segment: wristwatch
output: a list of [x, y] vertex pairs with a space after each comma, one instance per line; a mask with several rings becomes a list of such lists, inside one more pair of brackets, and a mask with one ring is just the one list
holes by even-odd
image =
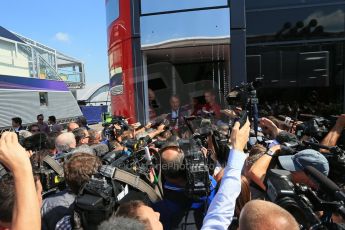
[[269, 150], [264, 153], [270, 156], [273, 157], [275, 156], [275, 152], [271, 150]]

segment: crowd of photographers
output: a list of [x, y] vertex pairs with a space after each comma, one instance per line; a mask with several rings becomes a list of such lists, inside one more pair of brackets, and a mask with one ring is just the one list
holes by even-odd
[[[189, 108], [181, 106], [178, 96], [172, 96], [170, 100], [171, 112], [153, 119], [150, 123], [143, 125], [139, 123], [129, 124], [125, 118], [120, 116], [105, 117], [102, 131], [91, 130], [84, 119], [69, 123], [66, 130], [57, 123], [54, 116], [49, 117], [47, 125], [42, 114], [37, 116], [37, 122], [26, 129], [22, 127], [20, 117], [12, 118], [13, 132], [3, 132], [0, 141], [0, 229], [102, 229], [145, 229], [149, 230], [164, 229], [290, 229], [345, 229], [345, 157], [342, 134], [345, 127], [345, 115], [339, 115], [335, 121], [313, 115], [302, 115], [295, 118], [276, 116], [258, 118], [259, 113], [255, 115], [256, 100], [248, 92], [245, 99], [249, 105], [236, 105], [224, 110], [217, 104], [213, 92], [209, 91], [205, 93], [206, 106], [196, 105]], [[150, 109], [154, 108], [155, 101], [150, 101]]]

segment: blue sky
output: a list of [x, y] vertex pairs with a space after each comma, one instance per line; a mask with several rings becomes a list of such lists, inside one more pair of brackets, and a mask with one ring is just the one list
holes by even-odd
[[55, 49], [66, 54], [84, 61], [86, 74], [86, 84], [109, 82], [107, 58], [107, 46], [105, 10], [105, 0], [2, 0], [0, 12], [0, 25], [8, 29], [30, 38]]
[[[109, 81], [107, 54], [107, 44], [105, 0], [1, 0], [0, 17], [0, 25], [8, 29], [30, 38], [55, 49], [68, 55], [82, 60], [85, 64], [86, 78], [87, 85], [94, 83], [104, 83]], [[148, 17], [142, 19], [141, 35], [143, 44], [153, 43], [168, 39], [195, 36], [223, 36], [229, 34], [229, 14], [227, 9], [221, 9], [209, 12], [205, 11]], [[226, 4], [227, 0], [163, 0], [142, 0], [143, 13], [173, 9], [183, 9], [197, 7], [204, 7], [214, 5], [220, 6]], [[185, 26], [176, 26], [177, 24]]]

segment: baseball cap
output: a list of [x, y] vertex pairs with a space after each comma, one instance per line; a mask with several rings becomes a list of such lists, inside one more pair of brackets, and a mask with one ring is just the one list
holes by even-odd
[[329, 165], [328, 161], [322, 154], [315, 150], [311, 149], [307, 149], [299, 152], [294, 155], [284, 156], [277, 157], [283, 169], [290, 171], [303, 171], [305, 167], [310, 166], [314, 167], [316, 169], [322, 173], [327, 176], [329, 172]]

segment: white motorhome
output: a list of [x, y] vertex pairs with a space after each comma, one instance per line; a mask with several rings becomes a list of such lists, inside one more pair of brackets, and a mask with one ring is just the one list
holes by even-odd
[[74, 119], [82, 114], [72, 91], [83, 87], [85, 80], [83, 63], [46, 46], [27, 38], [9, 31], [0, 26], [0, 129], [5, 129], [11, 127], [11, 118], [16, 117], [21, 117], [24, 125], [36, 122], [36, 114], [42, 114], [46, 117], [53, 115], [61, 122]]

